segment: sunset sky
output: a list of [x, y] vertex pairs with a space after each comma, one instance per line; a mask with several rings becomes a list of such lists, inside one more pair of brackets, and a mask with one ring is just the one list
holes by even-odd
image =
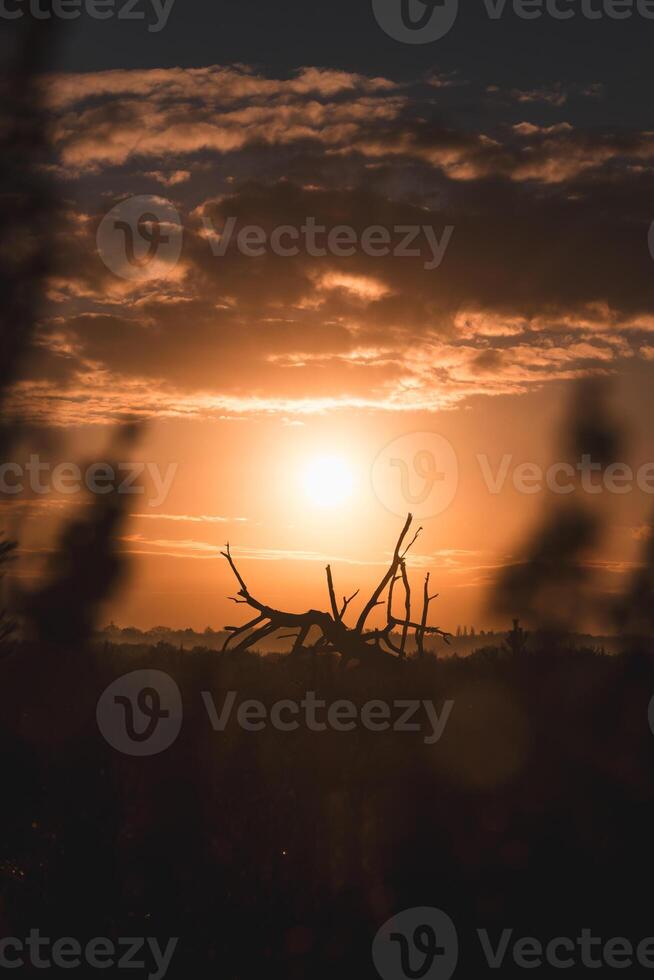
[[[384, 35], [368, 3], [203, 3], [177, 0], [165, 29], [151, 34], [143, 23], [80, 20], [67, 28], [43, 86], [52, 126], [52, 159], [48, 172], [57, 192], [54, 263], [35, 350], [13, 397], [16, 412], [32, 423], [23, 451], [57, 461], [106, 461], [116, 424], [137, 417], [145, 422], [133, 459], [175, 471], [170, 491], [155, 507], [148, 476], [120, 544], [131, 557], [130, 579], [106, 611], [120, 625], [218, 628], [234, 619], [231, 577], [219, 550], [228, 538], [252, 592], [272, 604], [298, 610], [327, 604], [323, 565], [331, 561], [339, 593], [368, 590], [382, 573], [411, 501], [401, 498], [399, 465], [389, 467], [381, 493], [372, 466], [390, 444], [412, 447], [407, 466], [443, 436], [458, 459], [458, 488], [445, 512], [426, 516], [410, 569], [417, 588], [428, 570], [439, 594], [431, 620], [444, 628], [504, 626], [488, 605], [488, 590], [499, 569], [517, 558], [525, 533], [547, 506], [548, 492], [520, 494], [510, 482], [514, 464], [557, 461], [557, 445], [573, 380], [597, 371], [613, 378], [615, 407], [630, 437], [625, 461], [635, 467], [654, 459], [651, 421], [654, 348], [654, 262], [647, 245], [654, 214], [654, 127], [643, 81], [652, 71], [653, 20], [520, 20], [509, 10], [497, 22], [467, 5], [449, 36], [429, 45], [404, 45]], [[231, 216], [242, 226], [299, 228], [311, 217], [325, 227], [420, 226], [453, 231], [438, 268], [424, 268], [431, 256], [423, 239], [421, 256], [330, 255], [214, 254], [209, 227], [219, 231]], [[182, 225], [181, 256], [132, 281], [117, 275], [96, 239], [101, 219], [123, 199], [143, 194], [178, 212]], [[638, 558], [654, 498], [636, 487], [632, 493], [604, 495], [608, 526], [596, 564], [598, 591], [615, 591]], [[16, 574], [27, 582], [37, 578], [60, 521], [81, 498], [52, 494], [1, 502], [22, 547]], [[479, 455], [497, 472], [504, 455], [512, 457], [505, 486], [495, 495], [485, 486]], [[421, 476], [413, 474], [412, 495], [419, 496]]]

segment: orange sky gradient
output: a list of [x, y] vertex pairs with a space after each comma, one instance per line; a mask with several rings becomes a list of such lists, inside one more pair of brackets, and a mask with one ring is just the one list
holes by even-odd
[[[388, 561], [410, 500], [389, 510], [373, 487], [373, 462], [388, 444], [411, 433], [435, 433], [449, 440], [459, 461], [458, 491], [446, 511], [425, 519], [409, 565], [417, 589], [427, 570], [440, 597], [432, 608], [433, 623], [453, 631], [458, 624], [504, 628], [488, 599], [497, 570], [518, 559], [525, 534], [547, 507], [547, 493], [520, 494], [509, 483], [495, 495], [483, 483], [478, 454], [496, 469], [504, 455], [545, 466], [554, 459], [572, 382], [590, 373], [614, 378], [621, 417], [631, 436], [626, 461], [635, 466], [654, 457], [644, 423], [654, 351], [653, 270], [637, 183], [654, 147], [651, 131], [621, 133], [576, 125], [566, 101], [542, 93], [486, 92], [495, 103], [495, 124], [478, 132], [441, 121], [448, 101], [472, 82], [431, 72], [410, 82], [309, 66], [280, 79], [246, 66], [195, 69], [125, 70], [49, 77], [44, 83], [52, 120], [52, 175], [58, 191], [55, 263], [35, 349], [13, 394], [14, 412], [31, 424], [22, 449], [53, 460], [104, 460], [116, 425], [130, 418], [144, 421], [134, 458], [177, 468], [170, 493], [156, 508], [137, 498], [119, 546], [131, 557], [130, 579], [105, 610], [119, 625], [218, 628], [234, 620], [231, 574], [219, 552], [228, 538], [252, 592], [271, 604], [295, 610], [326, 604], [324, 565], [331, 562], [339, 593], [369, 592]], [[427, 271], [422, 258], [311, 256], [212, 254], [206, 225], [220, 229], [229, 216], [266, 228], [301, 224], [311, 215], [328, 227], [452, 226], [455, 230], [440, 267]], [[183, 220], [183, 247], [179, 261], [132, 282], [114, 274], [98, 251], [95, 234], [106, 211], [130, 195], [151, 195], [171, 203]], [[592, 556], [599, 594], [615, 593], [636, 562], [652, 506], [650, 495], [603, 495], [607, 526], [600, 554]], [[36, 581], [61, 521], [83, 498], [25, 497], [0, 500], [6, 522], [20, 537], [20, 557], [12, 573], [24, 584]], [[353, 487], [335, 506], [320, 506], [303, 485], [311, 459], [328, 456], [342, 460]], [[601, 88], [589, 86], [569, 94], [579, 102], [602, 99]]]

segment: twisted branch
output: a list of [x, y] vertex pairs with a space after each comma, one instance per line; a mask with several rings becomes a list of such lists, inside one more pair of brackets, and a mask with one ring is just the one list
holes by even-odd
[[[394, 655], [401, 659], [405, 658], [409, 629], [415, 630], [418, 655], [424, 656], [424, 635], [440, 635], [447, 643], [449, 634], [437, 627], [427, 627], [429, 602], [435, 597], [428, 594], [429, 574], [425, 582], [422, 616], [419, 624], [411, 621], [411, 592], [405, 558], [421, 531], [420, 526], [403, 550], [403, 545], [412, 523], [412, 515], [409, 514], [397, 541], [389, 568], [365, 605], [354, 627], [347, 627], [344, 622], [345, 613], [358, 594], [359, 589], [349, 597], [343, 596], [342, 607], [338, 607], [331, 566], [325, 566], [331, 613], [312, 609], [300, 614], [274, 609], [259, 601], [250, 593], [243, 577], [237, 568], [228, 545], [222, 554], [228, 562], [239, 586], [237, 595], [229, 598], [235, 603], [248, 605], [258, 614], [242, 626], [226, 626], [228, 634], [221, 650], [244, 651], [281, 629], [292, 630], [281, 637], [294, 640], [291, 655], [296, 655], [308, 649], [313, 653], [335, 651], [341, 655], [343, 662], [372, 655]], [[382, 629], [365, 630], [365, 623], [373, 609], [386, 604], [386, 624]], [[399, 620], [393, 613], [393, 598], [395, 584], [402, 579], [405, 595], [405, 616]], [[318, 639], [306, 648], [305, 644], [312, 629], [318, 632]], [[397, 627], [402, 628], [399, 645], [394, 641], [393, 630]], [[381, 598], [388, 587], [388, 594], [385, 601]]]

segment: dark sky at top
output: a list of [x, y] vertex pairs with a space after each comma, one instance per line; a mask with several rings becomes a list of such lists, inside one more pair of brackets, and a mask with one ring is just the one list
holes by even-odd
[[[567, 84], [602, 82], [606, 87], [606, 98], [599, 104], [587, 99], [576, 121], [584, 125], [646, 126], [651, 118], [650, 82], [653, 70], [654, 20], [645, 20], [635, 12], [629, 19], [615, 20], [605, 17], [592, 22], [581, 15], [581, 0], [571, 0], [577, 13], [574, 19], [559, 22], [545, 15], [537, 20], [521, 20], [508, 4], [500, 20], [491, 20], [482, 1], [462, 3], [455, 26], [447, 36], [429, 45], [404, 45], [387, 37], [374, 19], [370, 0], [332, 0], [328, 2], [247, 0], [176, 0], [168, 23], [160, 33], [149, 33], [144, 22], [116, 20], [94, 21], [85, 16], [65, 25], [55, 64], [61, 70], [84, 71], [118, 68], [189, 67], [240, 62], [258, 66], [267, 73], [283, 74], [306, 64], [383, 75], [396, 79], [415, 78], [428, 71], [454, 72], [470, 81], [522, 88], [556, 82]], [[460, 110], [474, 118], [483, 106], [465, 102], [465, 95]], [[148, 0], [139, 0], [138, 10], [150, 9]], [[587, 0], [597, 9], [604, 0]], [[1, 24], [5, 36], [12, 26]]]

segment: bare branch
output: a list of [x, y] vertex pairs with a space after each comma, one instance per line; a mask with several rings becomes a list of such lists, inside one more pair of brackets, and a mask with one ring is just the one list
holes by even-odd
[[333, 618], [336, 622], [340, 621], [340, 617], [337, 604], [330, 564], [326, 565], [326, 571], [329, 595]]
[[279, 627], [273, 623], [268, 623], [247, 636], [236, 646], [232, 650], [232, 652], [239, 652], [249, 648], [258, 641], [263, 639], [272, 633], [274, 633]]
[[224, 627], [233, 634], [227, 637], [222, 647], [223, 653], [227, 648], [229, 643], [237, 636], [248, 631], [250, 629], [262, 622], [265, 617], [260, 615], [249, 622], [240, 627]]
[[410, 586], [406, 569], [406, 563], [403, 557], [400, 564], [401, 575], [405, 591], [405, 621], [403, 625], [402, 634], [400, 644], [400, 656], [404, 659], [405, 653], [406, 643], [411, 615], [411, 597]]
[[298, 634], [296, 638], [292, 649], [290, 654], [297, 654], [301, 650], [303, 646], [307, 636], [310, 630], [309, 626], [306, 625], [301, 627]]
[[401, 556], [402, 559], [404, 559], [408, 552], [415, 542], [419, 536], [423, 529], [421, 525], [415, 533], [412, 539], [405, 549]]
[[396, 653], [400, 656], [402, 656], [402, 652], [401, 647], [395, 645], [391, 638], [391, 633], [390, 629], [386, 632], [384, 632], [380, 638], [392, 651]]
[[353, 600], [359, 594], [360, 590], [358, 588], [349, 598], [343, 597], [343, 604], [340, 611], [339, 618], [342, 621], [345, 613], [348, 607]]
[[221, 553], [228, 561], [233, 572], [241, 588], [241, 593], [246, 599], [249, 593], [246, 585], [243, 579], [237, 569], [231, 555], [229, 542], [226, 543], [226, 551]]
[[336, 649], [332, 645], [323, 634], [316, 642], [313, 646], [309, 648], [314, 654], [320, 652], [328, 650], [332, 650]]
[[394, 588], [396, 583], [400, 578], [402, 576], [394, 575], [390, 583], [388, 596], [387, 607], [387, 623], [392, 617], [392, 608]]
[[373, 594], [366, 604], [357, 622], [355, 629], [357, 633], [361, 634], [363, 630], [365, 623], [373, 608], [379, 604], [380, 597], [389, 583], [394, 577], [397, 571], [401, 558], [400, 552], [405, 537], [411, 525], [413, 519], [411, 514], [409, 514], [396, 545], [391, 565]]
[[[444, 637], [448, 637], [452, 635], [437, 627], [431, 627], [428, 626], [424, 628], [426, 634], [438, 634]], [[406, 620], [400, 620], [393, 616], [392, 623], [393, 626], [404, 626]], [[406, 624], [409, 628], [416, 629], [422, 629], [421, 624], [411, 621]]]
[[427, 623], [429, 604], [430, 604], [429, 585], [430, 573], [428, 572], [425, 579], [423, 597], [423, 608], [420, 628], [416, 630], [416, 642], [418, 657], [422, 659], [424, 656], [424, 644], [425, 628]]

